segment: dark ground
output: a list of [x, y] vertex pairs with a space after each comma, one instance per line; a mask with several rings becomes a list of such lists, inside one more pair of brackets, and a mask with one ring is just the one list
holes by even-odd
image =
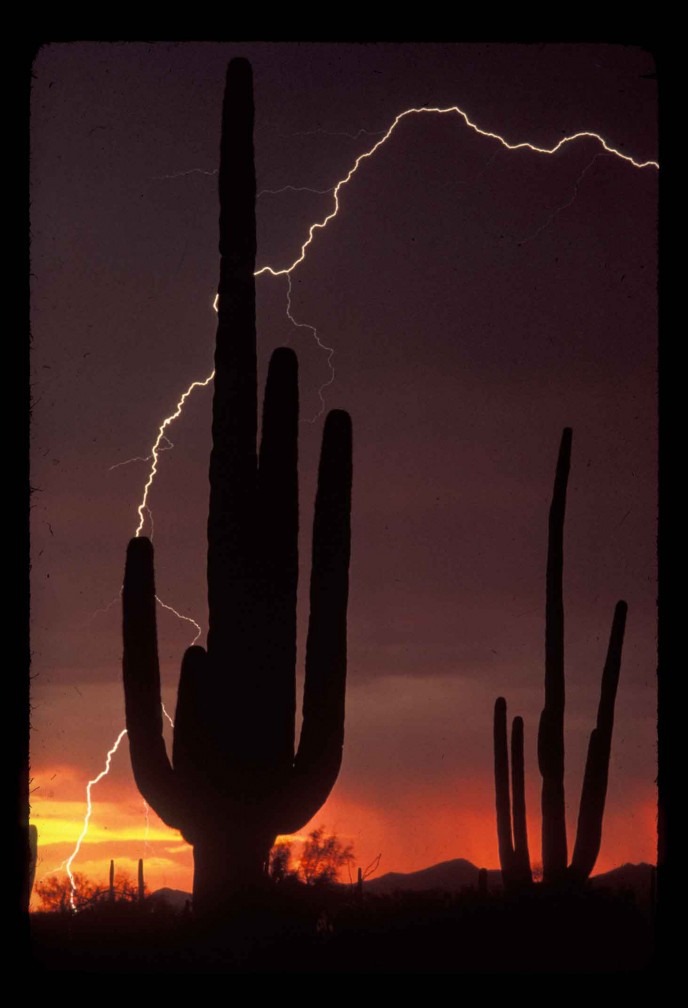
[[383, 974], [520, 973], [643, 973], [654, 967], [654, 918], [650, 907], [638, 903], [632, 893], [593, 892], [575, 896], [539, 892], [518, 898], [467, 891], [457, 896], [444, 893], [399, 893], [388, 896], [366, 896], [361, 904], [351, 892], [313, 891], [272, 895], [269, 904], [251, 906], [242, 913], [241, 924], [227, 924], [208, 935], [189, 916], [160, 907], [129, 905], [102, 906], [73, 917], [56, 914], [33, 914], [31, 923], [33, 965], [38, 972], [195, 973], [379, 973]]

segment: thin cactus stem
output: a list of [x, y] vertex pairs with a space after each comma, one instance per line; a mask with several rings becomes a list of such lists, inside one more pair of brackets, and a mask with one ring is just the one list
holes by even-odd
[[512, 836], [507, 733], [507, 708], [506, 701], [502, 696], [495, 701], [493, 728], [496, 808], [498, 843], [500, 861], [505, 888], [509, 888], [513, 882], [514, 858], [514, 850]]
[[563, 542], [567, 487], [570, 464], [572, 433], [571, 428], [565, 428], [562, 435], [555, 477], [554, 489], [549, 515], [549, 526], [546, 583], [545, 678], [545, 703], [541, 716], [538, 737], [538, 758], [542, 781], [542, 846], [543, 876], [546, 883], [561, 881], [565, 874], [567, 863], [567, 848], [564, 782], [564, 718], [565, 696], [564, 663], [563, 549]]
[[514, 848], [514, 872], [519, 885], [527, 885], [532, 881], [531, 866], [528, 845], [526, 813], [525, 788], [524, 749], [524, 726], [522, 717], [515, 717], [512, 724], [511, 747], [512, 793], [512, 805]]

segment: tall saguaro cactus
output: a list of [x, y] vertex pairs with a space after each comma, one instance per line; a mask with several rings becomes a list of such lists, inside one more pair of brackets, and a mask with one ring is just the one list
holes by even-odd
[[[580, 804], [576, 838], [572, 860], [568, 867], [564, 782], [564, 719], [565, 697], [564, 659], [563, 546], [567, 484], [570, 465], [572, 431], [567, 427], [562, 434], [549, 517], [546, 591], [545, 666], [545, 700], [538, 731], [538, 762], [542, 780], [541, 798], [543, 882], [550, 885], [582, 884], [590, 875], [600, 850], [615, 706], [627, 610], [623, 600], [616, 603], [603, 675], [596, 725], [590, 738]], [[531, 882], [526, 829], [524, 786], [523, 723], [521, 718], [514, 718], [512, 730], [512, 776], [513, 820], [509, 787], [507, 739], [506, 700], [500, 697], [495, 703], [494, 728], [495, 779], [499, 853], [505, 887], [515, 889]]]
[[302, 730], [295, 750], [296, 603], [298, 570], [298, 387], [296, 355], [284, 347], [273, 352], [267, 377], [260, 449], [257, 454], [255, 279], [256, 246], [252, 76], [249, 62], [238, 58], [229, 63], [223, 109], [220, 172], [220, 272], [213, 408], [207, 567], [209, 612], [208, 648], [190, 647], [181, 665], [171, 764], [163, 742], [155, 615], [155, 595], [152, 544], [142, 536], [129, 543], [123, 591], [124, 647], [123, 666], [127, 724], [134, 777], [145, 799], [168, 825], [178, 829], [194, 849], [194, 909], [203, 915], [221, 912], [242, 892], [259, 885], [275, 836], [296, 831], [308, 822], [327, 798], [340, 769], [343, 743], [352, 462], [351, 420], [344, 411], [332, 411], [325, 420], [315, 507]]

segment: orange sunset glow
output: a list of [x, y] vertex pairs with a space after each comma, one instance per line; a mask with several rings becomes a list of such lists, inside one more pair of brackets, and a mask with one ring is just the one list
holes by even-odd
[[[408, 806], [374, 807], [339, 788], [310, 824], [301, 831], [300, 837], [321, 824], [347, 843], [353, 843], [356, 864], [364, 868], [382, 853], [377, 876], [389, 871], [410, 872], [456, 857], [466, 858], [478, 867], [499, 868], [496, 837], [492, 777], [481, 780], [457, 780], [454, 787], [435, 792], [425, 789], [408, 797]], [[149, 809], [147, 826], [143, 801], [133, 785], [120, 785], [105, 779], [94, 792], [93, 811], [88, 834], [71, 868], [102, 884], [108, 877], [110, 859], [115, 859], [116, 869], [135, 878], [139, 858], [144, 858], [145, 880], [150, 891], [165, 887], [191, 892], [193, 865], [192, 849], [177, 832], [170, 829]], [[38, 826], [39, 844], [37, 879], [60, 872], [59, 867], [72, 852], [83, 823], [82, 781], [77, 769], [58, 765], [37, 773], [36, 780], [61, 778], [65, 797], [58, 799], [33, 794], [31, 821]], [[628, 862], [656, 861], [656, 804], [651, 795], [623, 808], [612, 802], [605, 824], [602, 848], [595, 870], [598, 874]], [[538, 789], [530, 787], [528, 826], [533, 863], [540, 860]], [[34, 892], [31, 909], [40, 909], [40, 900]], [[569, 820], [569, 842], [573, 840], [573, 824]]]

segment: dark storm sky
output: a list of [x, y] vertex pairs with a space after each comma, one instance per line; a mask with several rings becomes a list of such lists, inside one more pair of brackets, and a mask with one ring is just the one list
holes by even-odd
[[[637, 169], [584, 139], [551, 156], [505, 149], [469, 130], [457, 116], [408, 117], [340, 193], [340, 214], [316, 239], [293, 276], [292, 313], [334, 351], [335, 380], [324, 392], [327, 408], [347, 408], [354, 421], [354, 499], [349, 638], [348, 731], [339, 791], [352, 808], [378, 815], [408, 840], [387, 868], [411, 868], [463, 853], [460, 829], [443, 844], [427, 841], [429, 818], [443, 822], [491, 809], [491, 715], [496, 695], [525, 717], [533, 816], [537, 810], [534, 738], [542, 700], [544, 581], [547, 512], [561, 428], [575, 431], [565, 539], [567, 630], [567, 761], [570, 823], [575, 823], [579, 785], [614, 602], [628, 600], [629, 620], [617, 708], [608, 819], [626, 860], [650, 858], [646, 822], [637, 818], [654, 800], [655, 757], [656, 325], [656, 169]], [[32, 270], [33, 486], [32, 642], [34, 661], [33, 763], [48, 778], [57, 766], [91, 777], [123, 723], [118, 599], [126, 542], [134, 532], [148, 464], [111, 465], [149, 452], [158, 427], [189, 383], [211, 373], [215, 318], [211, 305], [218, 274], [216, 169], [224, 75], [228, 58], [246, 55], [255, 73], [257, 189], [331, 188], [406, 107], [458, 105], [485, 131], [549, 148], [565, 135], [592, 130], [638, 161], [657, 158], [654, 65], [649, 52], [618, 45], [72, 44], [49, 44], [36, 57], [32, 105]], [[199, 390], [169, 433], [175, 449], [164, 453], [151, 495], [159, 596], [205, 626], [205, 539], [211, 392]], [[286, 280], [262, 277], [257, 281], [260, 375], [274, 346], [293, 345], [300, 359], [302, 416], [311, 420], [319, 411], [318, 389], [329, 377], [326, 354], [285, 316]], [[329, 212], [331, 195], [288, 191], [258, 199], [258, 264], [282, 268], [294, 260], [311, 224]], [[314, 478], [322, 421], [301, 424], [302, 590], [305, 611]], [[158, 615], [165, 699], [172, 709], [178, 664], [194, 631], [167, 613]], [[112, 773], [133, 790], [126, 752]]]

